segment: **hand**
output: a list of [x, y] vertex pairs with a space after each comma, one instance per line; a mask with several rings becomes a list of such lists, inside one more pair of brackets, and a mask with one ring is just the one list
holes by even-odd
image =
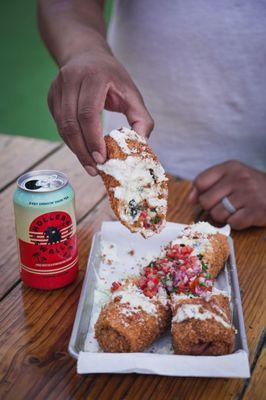
[[147, 137], [153, 128], [153, 121], [145, 106], [141, 95], [125, 69], [110, 53], [100, 50], [77, 55], [68, 61], [60, 70], [49, 91], [48, 102], [50, 110], [56, 122], [59, 133], [65, 142], [76, 155], [89, 174], [93, 176], [97, 174], [96, 163], [103, 163], [106, 158], [106, 149], [101, 126], [101, 114], [104, 108], [108, 110], [125, 114], [131, 127], [140, 134]]
[[[261, 172], [250, 167], [238, 161], [228, 161], [210, 168], [199, 175], [193, 183], [193, 188], [188, 199], [194, 204], [198, 203], [203, 209], [209, 212], [213, 220], [222, 223], [229, 223], [233, 229], [240, 230], [253, 226], [266, 226], [266, 173]], [[231, 215], [224, 207], [221, 202], [226, 195], [237, 211]]]

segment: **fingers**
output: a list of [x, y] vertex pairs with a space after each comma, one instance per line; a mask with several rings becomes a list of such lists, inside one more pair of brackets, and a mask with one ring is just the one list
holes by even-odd
[[[262, 189], [266, 178], [259, 172], [235, 160], [231, 160], [219, 165], [213, 167], [204, 172], [197, 177], [194, 183], [194, 187], [190, 194], [189, 198], [192, 203], [198, 202], [204, 210], [207, 210], [215, 221], [222, 223], [228, 222], [234, 230], [241, 230], [251, 226], [265, 226], [265, 214], [264, 210], [265, 200], [265, 196]], [[222, 202], [223, 197], [227, 197], [236, 210], [232, 215], [227, 211]]]
[[[223, 223], [228, 222], [228, 218], [232, 215], [226, 209], [222, 203], [222, 199], [224, 195], [219, 202], [210, 210], [210, 214], [213, 219], [218, 222]], [[232, 195], [228, 196], [228, 199], [232, 205], [237, 209], [235, 210], [241, 210], [239, 209], [243, 208], [243, 203], [241, 198], [240, 196], [234, 193]]]
[[188, 197], [188, 201], [192, 204], [194, 204], [194, 205], [198, 203], [198, 198], [199, 194], [198, 190], [194, 187], [192, 185], [192, 188], [190, 192]]
[[79, 90], [79, 84], [74, 82], [64, 84], [62, 92], [61, 108], [61, 112], [59, 128], [60, 133], [66, 143], [69, 147], [76, 155], [80, 162], [91, 176], [97, 175], [97, 171], [95, 167], [95, 163], [90, 154], [88, 150], [83, 136], [81, 130], [77, 117], [77, 109]]
[[236, 213], [232, 214], [228, 219], [227, 221], [232, 228], [236, 230], [241, 230], [249, 227], [253, 225], [253, 219], [250, 212], [249, 213], [247, 209], [242, 208], [242, 209], [236, 211]]
[[130, 90], [126, 97], [125, 108], [124, 112], [127, 118], [129, 124], [132, 128], [134, 130], [139, 134], [149, 139], [150, 134], [154, 127], [154, 122], [151, 116], [146, 108], [143, 99], [135, 87], [135, 90]]
[[87, 148], [92, 157], [96, 163], [103, 163], [106, 158], [106, 145], [102, 134], [101, 115], [103, 110], [108, 89], [106, 84], [95, 77], [94, 80], [84, 79], [81, 85], [78, 102], [78, 119]]
[[228, 196], [232, 193], [233, 189], [233, 185], [231, 179], [229, 178], [224, 177], [210, 188], [203, 193], [198, 195], [198, 202], [202, 207], [204, 210], [208, 211], [210, 210], [217, 204], [226, 196]]
[[62, 83], [63, 78], [60, 74], [53, 82], [49, 91], [48, 98], [48, 105], [55, 121], [60, 135], [68, 146], [75, 154], [88, 173], [93, 176], [97, 174], [94, 161], [88, 152], [77, 120], [77, 110], [76, 112], [79, 89], [78, 84], [71, 82], [72, 83], [66, 82]]
[[47, 100], [49, 108], [50, 111], [57, 125], [57, 121], [59, 121], [61, 112], [61, 96], [62, 96], [60, 84], [59, 86], [56, 78], [52, 83], [50, 88], [49, 91]]
[[106, 158], [106, 147], [104, 138], [102, 134], [101, 115], [106, 103], [108, 107], [111, 111], [124, 112], [132, 128], [142, 135], [148, 137], [154, 125], [153, 121], [144, 104], [142, 97], [130, 79], [126, 74], [121, 74], [120, 79], [114, 79], [105, 73], [88, 69], [87, 74], [82, 76], [79, 75], [79, 70], [75, 70], [62, 69], [51, 87], [48, 97], [48, 101], [50, 109], [55, 120], [60, 134], [66, 143], [77, 156], [79, 160], [89, 173], [93, 175], [97, 173], [96, 168], [96, 164], [105, 162]]
[[196, 189], [197, 189], [199, 193], [205, 192], [207, 190], [221, 179], [224, 175], [226, 171], [226, 168], [225, 163], [223, 163], [210, 168], [198, 175], [193, 184]]

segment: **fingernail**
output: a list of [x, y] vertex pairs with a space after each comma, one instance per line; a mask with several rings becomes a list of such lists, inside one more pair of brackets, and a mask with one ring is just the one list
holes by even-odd
[[105, 160], [103, 156], [99, 152], [95, 151], [93, 153], [92, 151], [92, 156], [95, 162], [98, 163], [102, 164]]
[[192, 188], [192, 189], [188, 197], [188, 200], [191, 202], [195, 202], [196, 200], [197, 194], [197, 190], [196, 188]]
[[90, 166], [84, 166], [85, 170], [87, 171], [89, 175], [94, 176], [96, 176], [98, 173], [96, 169], [94, 167]]

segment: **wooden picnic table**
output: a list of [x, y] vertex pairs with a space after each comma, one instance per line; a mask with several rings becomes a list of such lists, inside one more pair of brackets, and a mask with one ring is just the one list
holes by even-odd
[[[247, 380], [239, 379], [177, 378], [151, 375], [127, 374], [107, 374], [77, 375], [76, 370], [76, 361], [68, 354], [67, 349], [77, 306], [93, 234], [100, 228], [102, 221], [114, 219], [107, 200], [105, 190], [99, 178], [92, 178], [87, 175], [71, 152], [63, 144], [35, 139], [15, 136], [0, 135], [0, 247], [1, 251], [0, 264], [1, 281], [0, 290], [1, 307], [0, 318], [0, 367], [1, 379], [0, 398], [13, 400], [26, 399], [102, 399], [165, 399], [188, 400], [206, 399], [225, 400], [230, 399], [259, 400], [266, 399], [265, 379], [266, 353], [265, 346], [265, 308], [266, 229], [250, 229], [243, 232], [233, 232], [246, 329], [250, 354], [251, 378]], [[80, 271], [78, 279], [71, 285], [65, 288], [53, 291], [40, 291], [24, 286], [20, 280], [14, 223], [12, 195], [16, 187], [16, 178], [29, 169], [59, 169], [68, 175], [76, 193], [76, 213], [78, 224]], [[168, 220], [176, 222], [189, 223], [200, 218], [202, 213], [196, 214], [187, 201], [190, 183], [171, 177], [169, 184], [170, 191]]]

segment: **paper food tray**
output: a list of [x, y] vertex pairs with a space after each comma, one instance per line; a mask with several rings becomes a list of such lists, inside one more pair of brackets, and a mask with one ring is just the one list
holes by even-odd
[[[94, 235], [87, 267], [68, 350], [71, 355], [78, 360], [77, 373], [131, 373], [154, 374], [172, 376], [223, 377], [239, 377], [246, 378], [250, 376], [248, 357], [248, 350], [237, 274], [233, 243], [232, 238], [228, 237], [230, 248], [230, 256], [226, 266], [217, 279], [217, 287], [228, 291], [231, 296], [231, 310], [233, 318], [233, 323], [237, 330], [234, 353], [223, 356], [190, 356], [167, 354], [164, 350], [169, 348], [170, 334], [160, 339], [144, 353], [105, 353], [92, 346], [92, 334], [91, 330], [97, 318], [95, 310], [99, 309], [96, 287], [101, 277], [109, 274], [110, 265], [104, 264], [101, 257], [102, 240], [116, 244], [119, 257], [122, 251], [121, 260], [117, 259], [112, 268], [119, 270], [119, 262], [122, 266], [125, 275], [133, 274], [137, 256], [148, 254], [158, 255], [160, 246], [175, 238], [184, 225], [169, 223], [160, 235], [156, 235], [148, 240], [143, 239], [140, 235], [132, 234], [118, 222], [104, 222], [102, 230]], [[138, 254], [134, 257], [128, 255], [130, 249], [137, 249]], [[109, 276], [113, 281], [121, 279], [121, 274], [117, 277], [116, 270], [113, 275]], [[130, 267], [130, 271], [126, 269], [125, 265]]]

